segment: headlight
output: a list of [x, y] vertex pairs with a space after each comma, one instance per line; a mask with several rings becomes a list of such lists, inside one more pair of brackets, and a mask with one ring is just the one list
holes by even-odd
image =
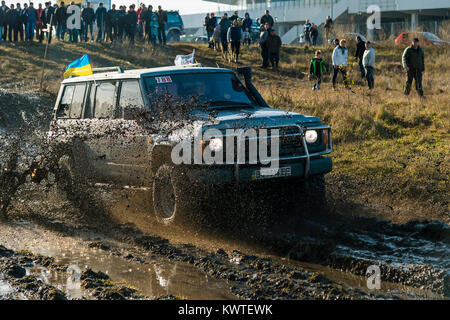
[[223, 147], [223, 143], [222, 139], [218, 138], [212, 138], [209, 142], [209, 147], [211, 151], [217, 152], [221, 151]]
[[307, 130], [305, 134], [305, 138], [307, 142], [311, 144], [316, 142], [318, 137], [317, 131], [315, 130]]

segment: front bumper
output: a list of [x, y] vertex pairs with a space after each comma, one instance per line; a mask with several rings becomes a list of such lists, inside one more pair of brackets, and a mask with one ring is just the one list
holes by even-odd
[[186, 174], [189, 179], [203, 183], [216, 185], [220, 184], [253, 182], [263, 180], [297, 178], [304, 178], [310, 175], [324, 174], [330, 172], [332, 169], [332, 159], [329, 157], [316, 157], [309, 159], [309, 169], [307, 169], [307, 161], [303, 159], [292, 161], [282, 161], [279, 166], [283, 173], [282, 175], [276, 175], [272, 176], [268, 175], [262, 176], [257, 173], [263, 167], [256, 165], [240, 165], [238, 173], [237, 175], [235, 165], [229, 165], [193, 166], [187, 170]]

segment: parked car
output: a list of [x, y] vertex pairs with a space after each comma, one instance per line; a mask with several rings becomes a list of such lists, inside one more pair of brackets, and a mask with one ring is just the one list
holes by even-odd
[[449, 41], [442, 40], [437, 36], [432, 33], [428, 32], [403, 32], [398, 35], [398, 36], [394, 41], [395, 45], [407, 45], [411, 44], [412, 40], [417, 37], [422, 45], [449, 45], [450, 43]]
[[167, 11], [167, 15], [168, 21], [165, 27], [167, 40], [169, 42], [179, 42], [180, 40], [180, 36], [184, 34], [184, 25], [181, 17], [178, 11]]
[[[158, 221], [164, 224], [180, 223], [190, 221], [189, 214], [200, 201], [192, 201], [195, 191], [202, 186], [232, 185], [265, 182], [301, 183], [303, 189], [291, 188], [296, 199], [305, 196], [312, 204], [323, 205], [325, 200], [325, 187], [324, 174], [332, 170], [332, 159], [327, 155], [332, 152], [331, 129], [318, 118], [269, 107], [252, 83], [250, 67], [239, 67], [237, 75], [230, 69], [204, 67], [200, 65], [186, 65], [124, 71], [120, 67], [94, 69], [94, 75], [68, 78], [62, 82], [56, 101], [48, 135], [50, 144], [56, 146], [65, 145], [64, 151], [57, 164], [66, 175], [68, 189], [79, 177], [94, 182], [146, 187], [150, 189], [149, 196], [153, 201], [153, 211]], [[170, 124], [164, 117], [153, 117], [147, 122], [142, 122], [133, 111], [138, 110], [141, 115], [156, 109], [154, 99], [169, 93], [173, 99], [195, 101], [189, 110], [189, 117], [182, 119], [182, 126], [168, 135], [163, 134], [162, 128]], [[252, 154], [251, 147], [256, 145], [260, 153], [264, 142], [270, 138], [270, 160], [278, 163], [278, 167], [268, 167], [267, 158]], [[174, 159], [174, 155], [180, 155], [179, 146], [185, 141], [191, 151], [181, 150], [182, 157], [187, 156], [187, 161], [178, 164]], [[213, 161], [206, 159], [207, 154], [219, 158]], [[255, 135], [248, 134], [247, 128], [255, 129]], [[163, 109], [172, 112], [166, 102]], [[191, 161], [196, 155], [200, 157], [198, 161]], [[149, 124], [153, 129], [149, 129], [143, 124]], [[226, 157], [226, 161], [221, 162], [220, 157]]]

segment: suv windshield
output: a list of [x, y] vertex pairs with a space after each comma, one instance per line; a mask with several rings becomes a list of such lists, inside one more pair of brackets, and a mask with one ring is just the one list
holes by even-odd
[[177, 74], [157, 76], [150, 76], [145, 78], [145, 82], [147, 93], [151, 99], [166, 94], [168, 94], [174, 98], [187, 99], [196, 98], [202, 103], [208, 103], [212, 106], [229, 106], [257, 105], [252, 96], [236, 76], [232, 73], [192, 73], [190, 74]]

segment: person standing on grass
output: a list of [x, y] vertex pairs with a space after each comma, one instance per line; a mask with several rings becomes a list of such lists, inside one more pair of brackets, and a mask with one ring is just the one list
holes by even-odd
[[260, 24], [264, 25], [264, 27], [266, 23], [269, 23], [269, 28], [272, 28], [274, 24], [274, 20], [272, 16], [269, 14], [269, 10], [266, 10], [264, 15], [260, 18]]
[[279, 64], [280, 54], [280, 50], [282, 43], [281, 39], [276, 33], [274, 29], [270, 29], [269, 32], [266, 42], [269, 60], [271, 63], [273, 69], [278, 70]]
[[35, 8], [34, 9], [34, 5], [31, 1], [27, 10], [26, 14], [27, 18], [26, 31], [26, 40], [31, 41], [33, 41], [34, 37], [34, 33], [37, 17], [37, 12]]
[[14, 4], [11, 4], [9, 9], [6, 14], [6, 18], [8, 25], [8, 39], [11, 43], [12, 41], [17, 42], [18, 38], [18, 30], [16, 26], [16, 25], [19, 21], [17, 20], [19, 20], [17, 12], [14, 7]]
[[313, 23], [311, 27], [311, 37], [312, 45], [316, 47], [317, 41], [319, 34], [317, 26]]
[[348, 81], [348, 75], [347, 71], [348, 61], [348, 48], [346, 48], [346, 40], [342, 39], [337, 47], [333, 51], [332, 59], [333, 69], [332, 85], [334, 91], [336, 88], [335, 86], [337, 77], [340, 71], [342, 73], [344, 82], [344, 86], [349, 90]]
[[138, 21], [138, 17], [136, 12], [134, 9], [134, 5], [129, 5], [129, 10], [126, 16], [126, 22], [127, 34], [129, 38], [129, 44], [132, 45], [134, 44], [134, 40], [135, 36], [137, 23]]
[[304, 32], [303, 32], [305, 36], [305, 42], [308, 43], [309, 47], [311, 44], [311, 26], [312, 26], [308, 19], [306, 19], [304, 26]]
[[356, 49], [355, 56], [356, 60], [359, 60], [359, 66], [362, 80], [363, 79], [365, 78], [365, 70], [363, 64], [363, 56], [366, 49], [365, 44], [365, 43], [360, 36], [357, 36], [356, 39]]
[[122, 43], [126, 35], [127, 30], [126, 27], [126, 7], [124, 6], [120, 6], [118, 16], [119, 16], [118, 21], [118, 38], [121, 43]]
[[412, 44], [404, 50], [402, 58], [402, 63], [407, 73], [407, 79], [404, 94], [409, 95], [413, 79], [415, 80], [415, 84], [416, 90], [421, 98], [423, 95], [422, 79], [425, 71], [424, 57], [424, 53], [422, 49], [419, 45], [419, 39], [414, 37]]
[[269, 57], [267, 45], [267, 39], [269, 34], [270, 26], [268, 22], [266, 22], [265, 25], [261, 25], [261, 30], [259, 40], [259, 42], [261, 50], [262, 64], [261, 68], [267, 68], [269, 63]]
[[158, 32], [158, 40], [160, 45], [166, 45], [166, 34], [165, 25], [167, 24], [168, 20], [168, 16], [166, 11], [162, 9], [162, 8], [159, 4], [157, 13], [158, 17], [158, 23], [159, 27]]
[[231, 24], [230, 18], [229, 20], [228, 17], [227, 13], [224, 13], [220, 22], [219, 23], [221, 35], [221, 41], [223, 53], [228, 53], [228, 43], [227, 39], [228, 29], [230, 28]]
[[230, 44], [232, 53], [232, 56], [234, 56], [234, 62], [237, 64], [239, 60], [239, 56], [241, 43], [243, 39], [243, 34], [242, 27], [238, 26], [238, 21], [239, 20], [235, 19], [232, 26], [228, 29], [227, 36], [227, 40]]
[[209, 17], [206, 23], [206, 27], [208, 38], [208, 43], [209, 43], [208, 47], [210, 48], [214, 48], [214, 42], [213, 35], [217, 25], [217, 18], [216, 18], [214, 13], [212, 12]]
[[0, 35], [3, 41], [6, 41], [6, 38], [8, 30], [7, 11], [10, 9], [8, 8], [10, 7], [6, 6], [5, 1], [1, 1], [0, 14], [0, 25], [2, 29], [0, 33]]
[[149, 26], [150, 30], [149, 37], [151, 44], [152, 42], [153, 47], [156, 47], [157, 41], [158, 36], [159, 32], [158, 16], [156, 14], [152, 14], [151, 17], [150, 25]]
[[325, 63], [322, 58], [321, 52], [322, 51], [318, 50], [315, 52], [315, 56], [316, 57], [312, 58], [310, 66], [309, 75], [310, 80], [313, 79], [315, 80], [315, 83], [312, 89], [313, 91], [318, 90], [320, 90], [320, 86], [322, 79], [323, 72], [326, 72], [327, 70]]
[[118, 35], [118, 27], [119, 13], [117, 9], [116, 11], [116, 5], [112, 3], [112, 7], [107, 13], [106, 21], [106, 25], [108, 37], [111, 43], [113, 43], [116, 39]]
[[20, 3], [17, 3], [16, 6], [17, 16], [18, 22], [16, 23], [16, 27], [18, 31], [18, 34], [20, 38], [20, 42], [24, 40], [24, 31], [23, 24], [24, 20], [23, 11], [20, 5]]
[[367, 41], [365, 44], [366, 51], [365, 49], [363, 57], [363, 65], [365, 69], [365, 74], [367, 81], [369, 89], [374, 89], [374, 78], [373, 74], [375, 66], [375, 51], [371, 42]]
[[39, 40], [41, 35], [42, 29], [42, 22], [41, 17], [43, 10], [42, 5], [40, 2], [38, 5], [37, 14], [37, 18], [35, 30], [36, 32], [36, 40]]
[[85, 42], [88, 42], [88, 29], [90, 32], [90, 40], [94, 42], [93, 29], [95, 18], [95, 13], [89, 2], [86, 3], [86, 8], [82, 8], [81, 16], [83, 24], [83, 37]]
[[253, 23], [252, 19], [250, 17], [248, 12], [246, 12], [243, 19], [242, 28], [244, 32], [244, 44], [246, 44], [250, 45], [251, 43], [251, 27]]
[[331, 38], [333, 31], [333, 23], [334, 25], [332, 18], [329, 16], [327, 16], [324, 27], [326, 32], [326, 38], [327, 46]]
[[137, 29], [139, 40], [142, 40], [144, 35], [144, 22], [142, 18], [146, 15], [144, 13], [147, 9], [144, 3], [141, 3], [140, 6], [136, 12], [138, 16], [138, 24]]
[[58, 8], [56, 9], [55, 16], [57, 27], [56, 36], [57, 34], [57, 39], [61, 41], [64, 41], [64, 37], [66, 32], [67, 24], [67, 7], [66, 7], [64, 2], [61, 2]]
[[104, 40], [105, 27], [106, 19], [107, 12], [105, 6], [104, 8], [103, 3], [99, 3], [99, 6], [95, 12], [95, 19], [97, 23], [98, 31], [96, 42], [103, 42]]

